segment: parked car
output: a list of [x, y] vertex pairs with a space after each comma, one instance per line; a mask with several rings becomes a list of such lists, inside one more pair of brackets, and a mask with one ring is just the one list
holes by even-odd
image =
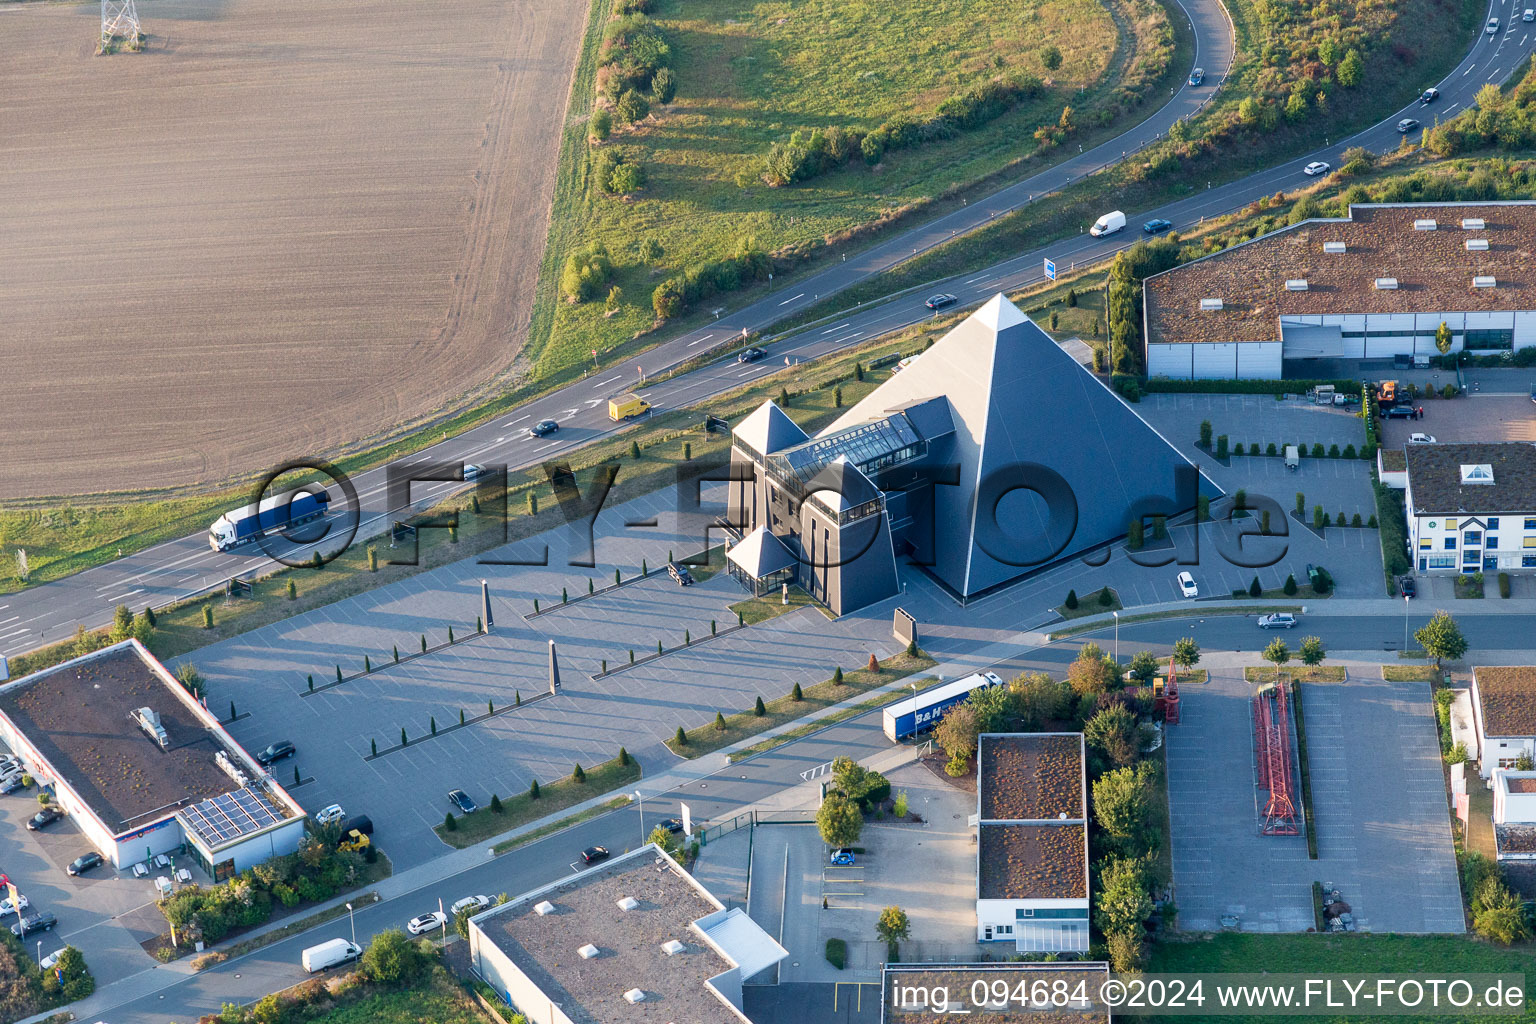
[[448, 799], [456, 808], [464, 814], [471, 814], [477, 811], [478, 807], [472, 799], [463, 791], [459, 789], [454, 789], [448, 793]]
[[13, 903], [10, 897], [6, 897], [0, 900], [0, 916], [13, 915], [19, 910], [26, 911], [30, 906], [30, 899], [24, 894], [18, 894], [19, 907]]
[[1427, 105], [1438, 99], [1440, 94], [1438, 88], [1428, 88], [1421, 94], [1420, 99], [1421, 105]]
[[672, 562], [668, 562], [666, 568], [668, 573], [671, 578], [681, 586], [690, 585], [695, 581], [686, 567]]
[[1304, 173], [1309, 176], [1316, 176], [1328, 173], [1331, 169], [1331, 165], [1324, 161], [1314, 161], [1307, 164], [1304, 169]]
[[57, 805], [51, 804], [42, 809], [26, 822], [28, 830], [36, 831], [40, 830], [64, 817], [64, 813]]
[[1536, 22], [1536, 9], [1528, 8], [1523, 10], [1522, 21], [1526, 23]]
[[676, 834], [683, 832], [683, 823], [681, 819], [673, 817], [674, 818], [668, 818], [659, 823], [661, 828], [665, 828], [668, 832]]
[[540, 438], [557, 432], [559, 428], [558, 422], [552, 419], [545, 419], [538, 422], [529, 428], [528, 435], [531, 438]]
[[1398, 582], [1400, 593], [1405, 597], [1409, 598], [1416, 597], [1417, 590], [1416, 585], [1416, 581], [1414, 577], [1405, 575], [1399, 578]]
[[269, 766], [279, 760], [294, 756], [296, 752], [296, 746], [289, 740], [281, 740], [270, 744], [256, 755], [256, 760], [263, 766]]
[[761, 359], [767, 354], [765, 350], [759, 347], [754, 346], [745, 349], [738, 354], [737, 358], [737, 362], [742, 364], [751, 363]]
[[929, 297], [925, 302], [925, 306], [929, 309], [935, 311], [943, 309], [956, 304], [959, 300], [955, 295], [946, 293], [940, 293]]
[[0, 768], [0, 781], [8, 781], [14, 779], [20, 779], [26, 772], [25, 768], [19, 763], [13, 762]]
[[1410, 443], [1435, 443], [1436, 439], [1434, 435], [1420, 432], [1416, 432], [1410, 435]]
[[0, 783], [0, 795], [8, 795], [26, 788], [23, 783], [25, 776], [25, 772], [11, 776]]
[[1194, 598], [1198, 597], [1198, 588], [1192, 576], [1188, 571], [1178, 573], [1177, 582], [1182, 596], [1186, 598]]
[[1493, 35], [1497, 33], [1500, 27], [1501, 22], [1498, 17], [1490, 17], [1486, 23], [1485, 30], [1489, 35]]
[[1197, 86], [1202, 85], [1205, 73], [1203, 69], [1196, 67], [1191, 73], [1188, 79], [1189, 86]]
[[855, 854], [853, 850], [847, 847], [835, 849], [831, 852], [829, 862], [831, 866], [851, 866], [855, 864]]
[[1416, 119], [1410, 118], [1403, 118], [1398, 123], [1396, 128], [1399, 133], [1406, 133], [1419, 127], [1421, 122]]
[[1292, 613], [1273, 613], [1262, 615], [1258, 618], [1258, 626], [1263, 629], [1287, 629], [1296, 627], [1297, 619]]
[[56, 967], [64, 951], [62, 948], [45, 956], [39, 963], [40, 969], [46, 972]]
[[420, 935], [443, 927], [447, 921], [445, 915], [439, 911], [435, 911], [415, 917], [407, 923], [407, 931], [413, 935]]
[[67, 866], [66, 870], [69, 875], [78, 876], [101, 866], [105, 861], [99, 852], [92, 851], [78, 857]]
[[472, 914], [491, 907], [491, 899], [485, 895], [472, 895], [457, 900], [450, 906], [450, 915], [455, 916], [462, 912], [468, 911]]
[[1403, 404], [1405, 405], [1395, 405], [1383, 413], [1384, 417], [1390, 419], [1400, 419], [1413, 418], [1414, 414], [1414, 406]]
[[34, 931], [51, 931], [57, 923], [56, 915], [46, 912], [27, 914], [16, 924], [11, 925], [10, 930], [18, 939]]
[[1166, 219], [1160, 218], [1155, 218], [1143, 224], [1143, 233], [1151, 235], [1159, 234], [1172, 228], [1172, 222]]
[[606, 859], [611, 855], [606, 847], [600, 846], [593, 846], [583, 850], [581, 854], [583, 861], [588, 864], [596, 863]]
[[315, 813], [314, 820], [321, 825], [327, 825], [339, 822], [346, 817], [346, 812], [340, 804], [331, 804]]

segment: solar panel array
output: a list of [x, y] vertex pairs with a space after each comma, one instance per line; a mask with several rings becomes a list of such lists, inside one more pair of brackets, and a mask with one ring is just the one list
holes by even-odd
[[245, 788], [213, 797], [181, 810], [184, 821], [206, 845], [215, 847], [282, 821], [284, 817], [263, 794], [253, 789]]

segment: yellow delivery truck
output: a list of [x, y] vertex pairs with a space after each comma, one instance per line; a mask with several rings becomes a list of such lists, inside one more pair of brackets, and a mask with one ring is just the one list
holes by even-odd
[[645, 399], [635, 393], [626, 393], [609, 399], [609, 418], [616, 422], [638, 416], [650, 410], [650, 405]]

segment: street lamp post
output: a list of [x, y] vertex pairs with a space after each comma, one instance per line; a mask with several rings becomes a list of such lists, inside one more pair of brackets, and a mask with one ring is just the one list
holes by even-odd
[[353, 945], [356, 945], [355, 918], [353, 912], [353, 904], [348, 901], [345, 905], [349, 913], [349, 923], [351, 927], [352, 941]]
[[1119, 615], [1118, 610], [1112, 612], [1114, 619], [1115, 626], [1114, 641], [1114, 658], [1118, 667], [1118, 625]]
[[639, 810], [640, 829], [642, 846], [646, 840], [646, 835], [644, 827], [643, 808], [643, 797], [641, 791], [637, 790], [633, 794], [638, 804]]
[[1404, 634], [1403, 649], [1405, 653], [1408, 649], [1408, 641], [1409, 605], [1410, 599], [1408, 595], [1403, 594], [1404, 606]]

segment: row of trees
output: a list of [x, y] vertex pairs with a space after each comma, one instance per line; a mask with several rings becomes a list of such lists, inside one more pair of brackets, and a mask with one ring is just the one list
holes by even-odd
[[681, 315], [695, 304], [718, 293], [731, 291], [767, 278], [774, 267], [768, 253], [759, 247], [754, 238], [748, 237], [739, 240], [736, 252], [725, 259], [698, 264], [687, 268], [680, 274], [664, 281], [653, 290], [652, 305], [657, 318], [662, 321]]
[[847, 757], [838, 757], [833, 763], [831, 781], [826, 798], [817, 812], [818, 829], [824, 841], [834, 847], [852, 846], [862, 833], [863, 815], [881, 806], [890, 795], [891, 785], [882, 774], [868, 769]]
[[1116, 256], [1111, 266], [1106, 283], [1109, 343], [1110, 347], [1109, 369], [1116, 375], [1133, 375], [1140, 372], [1142, 344], [1142, 279], [1178, 265], [1180, 261], [1180, 248], [1172, 238], [1164, 238], [1151, 242], [1139, 242]]
[[659, 103], [668, 103], [674, 98], [677, 84], [670, 45], [661, 31], [642, 10], [625, 13], [616, 13], [605, 28], [599, 58], [598, 89], [612, 102], [619, 119], [629, 122], [641, 120], [650, 113], [646, 94]]
[[887, 151], [909, 148], [928, 142], [949, 139], [962, 132], [980, 127], [1040, 93], [1044, 85], [1038, 77], [1025, 73], [1014, 73], [972, 86], [964, 92], [941, 102], [931, 117], [921, 120], [899, 113], [868, 133], [835, 126], [825, 130], [796, 131], [786, 140], [772, 144], [765, 160], [763, 179], [772, 186], [783, 186], [810, 178], [860, 159], [872, 166], [879, 163]]

